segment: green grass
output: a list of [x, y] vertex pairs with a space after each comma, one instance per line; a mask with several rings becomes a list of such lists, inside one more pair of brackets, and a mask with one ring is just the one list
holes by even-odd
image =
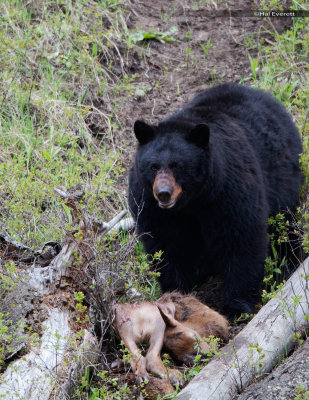
[[[29, 2], [12, 1], [0, 3], [0, 142], [1, 146], [0, 165], [1, 205], [0, 222], [1, 230], [33, 247], [63, 235], [63, 224], [59, 224], [62, 211], [59, 200], [53, 189], [59, 186], [66, 188], [81, 184], [85, 187], [87, 204], [91, 212], [102, 218], [108, 218], [124, 205], [124, 196], [114, 185], [124, 172], [122, 156], [126, 146], [125, 141], [119, 142], [123, 128], [118, 113], [128, 94], [141, 92], [134, 82], [135, 76], [126, 73], [124, 67], [124, 55], [135, 41], [147, 39], [171, 40], [174, 30], [164, 32], [129, 30], [125, 23], [125, 9], [119, 1], [80, 1], [73, 5], [69, 0]], [[305, 152], [301, 158], [308, 182], [309, 171], [308, 140], [308, 99], [309, 90], [307, 64], [309, 41], [305, 28], [306, 20], [300, 18], [295, 20], [292, 29], [279, 35], [270, 24], [269, 31], [274, 35], [274, 46], [267, 46], [263, 42], [258, 44], [258, 57], [249, 55], [253, 76], [243, 78], [253, 80], [254, 85], [270, 91], [287, 106], [297, 123], [303, 138]], [[96, 107], [95, 101], [103, 98], [109, 108]], [[98, 122], [98, 131], [92, 132], [90, 128], [93, 119]]]
[[[122, 129], [116, 114], [119, 103], [116, 94], [128, 88], [128, 76], [117, 77], [112, 69], [118, 49], [116, 43], [126, 34], [119, 27], [123, 17], [121, 10], [117, 12], [117, 1], [106, 1], [96, 2], [80, 1], [73, 5], [70, 1], [42, 1], [36, 2], [10, 1], [0, 3], [0, 142], [1, 146], [0, 165], [1, 204], [0, 221], [1, 231], [32, 246], [38, 246], [49, 239], [61, 237], [63, 230], [59, 223], [61, 219], [61, 209], [59, 200], [53, 191], [54, 187], [68, 188], [80, 184], [85, 187], [89, 210], [102, 218], [112, 216], [123, 204], [123, 198], [113, 186], [124, 170], [121, 161], [121, 152], [113, 143], [114, 132]], [[100, 111], [92, 104], [102, 95], [111, 106], [111, 111]], [[97, 118], [100, 126], [100, 141], [88, 127], [90, 118]], [[111, 22], [107, 30], [102, 23], [102, 17]]]

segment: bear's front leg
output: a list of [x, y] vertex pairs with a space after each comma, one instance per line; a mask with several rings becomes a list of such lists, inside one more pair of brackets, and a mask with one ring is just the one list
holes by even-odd
[[230, 319], [243, 313], [251, 314], [255, 312], [255, 307], [260, 295], [260, 288], [263, 276], [264, 266], [264, 257], [258, 260], [256, 259], [249, 258], [243, 255], [237, 256], [233, 255], [227, 263], [227, 267], [224, 274], [224, 294], [223, 313], [228, 315]]

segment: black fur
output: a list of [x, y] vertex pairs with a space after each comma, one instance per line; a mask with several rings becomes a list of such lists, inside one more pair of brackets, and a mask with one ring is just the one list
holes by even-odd
[[[231, 312], [253, 312], [263, 275], [263, 268], [268, 246], [267, 226], [268, 216], [289, 210], [294, 211], [298, 203], [301, 178], [299, 163], [301, 144], [299, 134], [291, 118], [283, 106], [270, 95], [262, 91], [234, 84], [225, 84], [203, 91], [181, 110], [167, 117], [157, 126], [146, 126], [137, 122], [139, 146], [129, 180], [129, 206], [137, 222], [137, 227], [146, 252], [152, 254], [163, 249], [162, 260], [158, 266], [161, 275], [159, 279], [164, 292], [176, 289], [188, 292], [197, 285], [203, 284], [208, 276], [220, 273], [224, 278], [224, 307]], [[158, 168], [171, 170], [177, 182], [184, 190], [173, 209], [160, 209], [153, 195], [152, 186]], [[143, 128], [146, 132], [143, 140]]]

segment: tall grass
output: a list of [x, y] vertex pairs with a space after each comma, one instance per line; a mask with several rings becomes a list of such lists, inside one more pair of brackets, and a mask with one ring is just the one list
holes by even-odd
[[[117, 7], [119, 1], [107, 0], [98, 2], [82, 0], [73, 3], [69, 0], [59, 1], [29, 1], [12, 0], [0, 3], [0, 140], [1, 144], [0, 165], [0, 230], [35, 247], [48, 239], [60, 237], [63, 231], [63, 217], [58, 199], [53, 191], [54, 187], [71, 187], [81, 183], [86, 189], [86, 199], [91, 212], [101, 217], [115, 213], [117, 209], [124, 206], [123, 193], [114, 185], [124, 171], [121, 159], [121, 149], [116, 147], [114, 141], [115, 131], [121, 131], [122, 127], [116, 112], [119, 100], [115, 94], [128, 77], [123, 69], [124, 62], [117, 45], [127, 33], [122, 8]], [[95, 105], [98, 98], [107, 105], [99, 108]], [[114, 71], [114, 66], [120, 64], [122, 70], [120, 74]], [[90, 128], [93, 120], [97, 123], [95, 131]]]

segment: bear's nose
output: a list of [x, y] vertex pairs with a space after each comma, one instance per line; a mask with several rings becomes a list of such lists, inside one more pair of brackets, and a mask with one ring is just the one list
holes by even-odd
[[171, 198], [172, 192], [169, 188], [161, 188], [163, 189], [159, 189], [156, 194], [160, 202], [164, 203], [168, 203], [169, 202]]

